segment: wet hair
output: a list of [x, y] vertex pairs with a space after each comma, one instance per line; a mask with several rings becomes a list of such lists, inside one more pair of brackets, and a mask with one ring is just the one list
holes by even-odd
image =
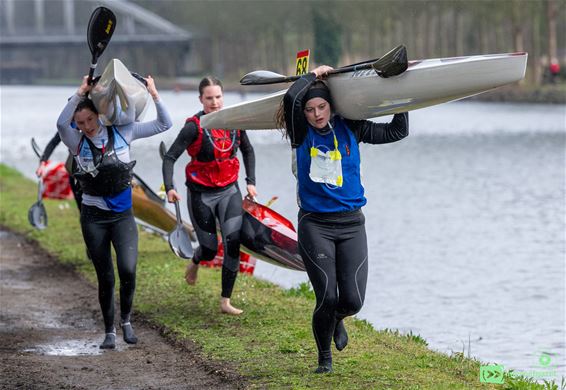
[[78, 103], [73, 115], [82, 110], [87, 109], [98, 115], [98, 111], [95, 106], [92, 100], [86, 97], [85, 97]]
[[285, 138], [287, 138], [286, 127], [285, 114], [284, 99], [282, 99], [279, 106], [274, 118], [275, 120], [277, 129], [281, 130], [282, 133]]
[[216, 85], [220, 87], [222, 92], [223, 92], [223, 86], [220, 80], [216, 78], [211, 76], [206, 76], [208, 77], [205, 77], [200, 81], [198, 89], [199, 89], [199, 96], [203, 95], [204, 88], [205, 88], [209, 86], [214, 86]]

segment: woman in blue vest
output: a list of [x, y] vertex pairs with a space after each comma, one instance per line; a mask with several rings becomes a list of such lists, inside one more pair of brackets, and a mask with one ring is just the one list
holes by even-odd
[[[147, 122], [134, 122], [119, 126], [104, 126], [99, 119], [98, 113], [92, 101], [85, 96], [92, 88], [85, 77], [76, 94], [71, 97], [58, 118], [57, 127], [61, 139], [75, 158], [78, 167], [73, 176], [79, 181], [83, 193], [80, 220], [84, 240], [97, 274], [99, 299], [105, 326], [105, 339], [99, 348], [106, 349], [115, 349], [116, 330], [114, 324], [114, 272], [110, 246], [114, 246], [120, 282], [120, 324], [125, 342], [131, 344], [138, 343], [130, 322], [135, 286], [138, 243], [138, 233], [132, 209], [132, 192], [131, 181], [135, 162], [130, 159], [130, 143], [136, 139], [153, 136], [169, 129], [172, 125], [171, 119], [159, 96], [153, 80], [150, 76], [146, 79], [148, 92], [152, 96], [157, 112], [157, 119]], [[80, 131], [70, 126], [73, 121]]]
[[299, 249], [316, 296], [316, 306], [313, 314], [312, 327], [318, 350], [318, 366], [315, 373], [332, 373], [331, 343], [333, 338], [337, 350], [343, 350], [348, 342], [348, 336], [342, 320], [360, 311], [364, 301], [368, 269], [367, 242], [364, 216], [360, 208], [366, 204], [360, 173], [360, 158], [359, 143], [381, 144], [399, 141], [408, 135], [408, 113], [396, 114], [390, 123], [376, 123], [364, 120], [351, 120], [334, 113], [330, 91], [322, 79], [332, 67], [323, 65], [296, 81], [289, 89], [284, 97], [279, 123], [283, 127], [293, 149], [293, 172], [297, 178], [299, 211], [298, 218], [298, 235]]
[[163, 179], [169, 202], [180, 201], [181, 197], [173, 186], [173, 172], [174, 164], [185, 151], [191, 158], [185, 169], [187, 191], [187, 202], [192, 223], [198, 236], [199, 245], [192, 260], [187, 265], [185, 280], [190, 285], [194, 285], [197, 279], [199, 262], [213, 260], [217, 254], [218, 244], [216, 219], [219, 223], [224, 247], [224, 256], [222, 265], [220, 309], [223, 314], [240, 315], [242, 310], [232, 306], [230, 299], [239, 269], [240, 255], [240, 232], [242, 221], [242, 197], [237, 183], [240, 165], [237, 155], [238, 148], [241, 152], [246, 173], [246, 189], [249, 196], [253, 197], [257, 195], [255, 184], [255, 152], [244, 130], [204, 129], [200, 126], [200, 117], [205, 114], [220, 110], [223, 106], [223, 89], [220, 81], [212, 77], [204, 77], [199, 84], [199, 98], [204, 109], [188, 119], [163, 159]]

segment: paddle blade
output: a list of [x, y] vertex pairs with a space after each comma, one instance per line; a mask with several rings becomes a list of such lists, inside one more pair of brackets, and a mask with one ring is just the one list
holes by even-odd
[[87, 29], [87, 39], [90, 50], [94, 58], [98, 58], [106, 48], [111, 38], [116, 27], [116, 18], [113, 12], [109, 9], [105, 7], [98, 7], [92, 12]]
[[287, 76], [282, 75], [274, 72], [263, 70], [257, 70], [259, 71], [254, 71], [244, 75], [240, 81], [240, 85], [255, 85], [268, 84], [287, 81]]
[[46, 211], [42, 202], [38, 201], [32, 205], [28, 211], [28, 220], [32, 226], [39, 230], [42, 230], [46, 228], [48, 224], [48, 220]]
[[400, 45], [387, 53], [375, 62], [372, 65], [373, 69], [382, 77], [386, 78], [398, 75], [402, 73], [407, 70], [408, 66], [406, 47], [404, 45]]
[[31, 145], [34, 152], [37, 156], [39, 158], [41, 158], [42, 154], [42, 152], [40, 148], [37, 144], [34, 138], [32, 136], [31, 141]]
[[173, 231], [169, 233], [168, 241], [171, 249], [177, 257], [185, 259], [190, 259], [193, 257], [194, 251], [192, 246], [188, 235], [182, 225], [178, 225]]
[[164, 157], [167, 152], [167, 148], [164, 142], [162, 141], [161, 140], [159, 147], [159, 154], [161, 159], [163, 160]]

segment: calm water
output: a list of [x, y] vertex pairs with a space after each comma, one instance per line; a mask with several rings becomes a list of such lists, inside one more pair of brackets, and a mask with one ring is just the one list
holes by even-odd
[[[543, 377], [549, 379], [565, 375], [566, 322], [565, 305], [566, 218], [565, 191], [566, 111], [565, 106], [456, 102], [410, 113], [411, 136], [399, 143], [381, 146], [362, 145], [363, 171], [368, 204], [364, 209], [369, 240], [370, 270], [365, 307], [358, 316], [366, 319], [379, 329], [390, 328], [422, 335], [432, 348], [446, 353], [463, 352], [486, 362], [496, 362], [522, 372], [554, 371], [556, 375]], [[57, 116], [74, 88], [1, 87], [1, 116], [0, 161], [15, 167], [31, 178], [38, 163], [29, 145], [32, 135], [43, 147], [54, 133]], [[290, 171], [290, 148], [275, 131], [255, 131], [250, 135], [256, 151], [259, 198], [262, 202], [279, 195], [273, 207], [296, 224], [295, 182]], [[174, 127], [169, 133], [133, 143], [132, 152], [138, 163], [135, 170], [156, 190], [161, 183], [161, 164], [156, 147], [162, 139], [170, 146], [186, 117], [200, 109], [195, 92], [175, 93], [164, 91], [161, 95], [173, 116]], [[306, 274], [284, 270], [259, 261], [255, 274], [290, 288], [306, 280]], [[188, 161], [184, 155], [176, 165], [176, 183], [184, 183], [182, 166]], [[543, 351], [551, 355], [551, 366], [542, 367], [538, 359]], [[237, 102], [243, 97], [227, 93], [225, 105]], [[67, 156], [61, 145], [53, 156], [62, 160]], [[154, 118], [153, 110], [145, 118]]]

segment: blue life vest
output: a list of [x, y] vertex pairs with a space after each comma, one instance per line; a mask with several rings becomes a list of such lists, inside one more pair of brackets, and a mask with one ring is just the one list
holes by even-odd
[[[352, 132], [341, 117], [337, 116], [333, 119], [334, 124], [333, 131], [322, 136], [309, 126], [307, 134], [302, 144], [296, 148], [296, 154], [299, 207], [305, 211], [321, 213], [330, 212], [340, 212], [356, 210], [368, 203], [364, 195], [364, 189], [361, 182], [360, 169], [360, 155], [357, 140]], [[332, 151], [335, 150], [334, 134], [338, 142], [338, 149], [341, 155], [342, 173], [342, 186], [336, 186], [324, 183], [314, 182], [309, 175], [311, 167], [311, 147]]]

